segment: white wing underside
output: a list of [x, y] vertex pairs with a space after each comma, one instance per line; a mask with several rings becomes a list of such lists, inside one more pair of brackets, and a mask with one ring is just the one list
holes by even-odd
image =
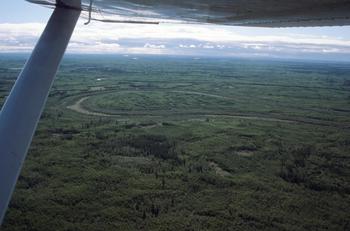
[[[157, 22], [171, 22], [211, 24], [238, 26], [279, 27], [308, 26], [329, 26], [350, 25], [350, 0], [92, 0], [92, 19], [106, 21], [134, 21]], [[56, 0], [27, 0], [27, 1], [50, 6], [56, 4]], [[90, 0], [83, 0], [82, 4], [82, 8], [85, 12], [89, 11]]]

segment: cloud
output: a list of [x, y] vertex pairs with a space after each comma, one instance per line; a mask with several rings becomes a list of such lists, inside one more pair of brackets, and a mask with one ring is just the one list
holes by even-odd
[[159, 49], [164, 49], [167, 47], [164, 45], [158, 45], [146, 43], [144, 46], [144, 48]]
[[[333, 57], [339, 55], [344, 58], [350, 60], [350, 39], [345, 39], [338, 36], [322, 35], [302, 33], [292, 33], [285, 29], [273, 29], [247, 28], [217, 26], [173, 24], [153, 25], [111, 24], [94, 22], [87, 26], [83, 25], [83, 21], [79, 21], [68, 48], [68, 52], [73, 53], [125, 53], [161, 54], [206, 55], [243, 56], [264, 56], [297, 57], [301, 54], [305, 54], [315, 58], [317, 53], [323, 57]], [[45, 24], [35, 23], [5, 24], [0, 24], [0, 52], [30, 52], [34, 46], [44, 28]]]

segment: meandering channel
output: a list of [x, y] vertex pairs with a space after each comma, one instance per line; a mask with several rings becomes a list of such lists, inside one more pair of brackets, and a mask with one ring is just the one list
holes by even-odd
[[[86, 108], [82, 105], [84, 101], [88, 100], [91, 96], [86, 96], [82, 98], [81, 98], [74, 103], [73, 105], [67, 106], [67, 108], [75, 112], [86, 115], [93, 116], [111, 117], [115, 116], [136, 115], [141, 115], [143, 114], [132, 112], [128, 113], [124, 112], [118, 114], [118, 112], [114, 113], [109, 113], [111, 114], [105, 113], [92, 111]], [[207, 114], [209, 113], [203, 113], [203, 116], [217, 116], [234, 118], [238, 119], [257, 120], [274, 122], [291, 123], [301, 123], [301, 121], [284, 119], [268, 117], [264, 116], [250, 115], [235, 115], [225, 114], [213, 113]], [[228, 97], [217, 95], [199, 92], [189, 91], [173, 91], [171, 92], [179, 93], [205, 96], [224, 99], [230, 100], [234, 100], [233, 99]]]
[[[211, 117], [223, 117], [239, 119], [250, 120], [254, 120], [274, 122], [301, 124], [306, 124], [320, 126], [336, 127], [342, 129], [350, 129], [350, 127], [334, 122], [329, 122], [325, 121], [306, 118], [280, 118], [267, 115], [262, 115], [252, 114], [254, 115], [231, 114], [227, 112], [219, 113], [213, 113], [203, 112], [201, 115], [199, 111], [194, 113], [188, 112], [179, 112], [177, 113], [173, 111], [167, 114], [163, 111], [154, 111], [146, 113], [138, 111], [134, 111], [130, 112], [126, 111], [117, 111], [109, 113], [103, 112], [99, 112], [90, 110], [83, 106], [83, 102], [87, 100], [91, 97], [96, 95], [96, 94], [88, 96], [84, 96], [71, 105], [67, 106], [67, 108], [75, 112], [86, 115], [93, 116], [109, 117], [126, 116], [152, 116], [185, 115], [191, 115]], [[204, 96], [223, 99], [228, 100], [234, 100], [233, 98], [212, 94], [200, 92], [190, 91], [183, 91], [178, 90], [174, 91], [169, 92]], [[106, 93], [105, 91], [101, 91], [100, 94]], [[111, 94], [111, 91], [107, 92]]]

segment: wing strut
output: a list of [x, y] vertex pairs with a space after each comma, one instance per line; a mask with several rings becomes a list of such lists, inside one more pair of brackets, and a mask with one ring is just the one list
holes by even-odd
[[2, 222], [5, 214], [19, 175], [33, 136], [45, 104], [52, 84], [62, 58], [81, 12], [81, 4], [80, 0], [57, 0], [56, 7], [45, 29], [31, 55], [24, 67], [17, 80], [0, 113], [0, 225]]

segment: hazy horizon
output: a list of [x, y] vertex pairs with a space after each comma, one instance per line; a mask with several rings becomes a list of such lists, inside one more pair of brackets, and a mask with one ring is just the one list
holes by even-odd
[[[133, 59], [137, 58], [148, 57], [153, 57], [186, 58], [195, 60], [206, 59], [213, 59], [217, 58], [224, 59], [231, 59], [252, 61], [256, 61], [289, 62], [297, 62], [320, 63], [349, 64], [350, 60], [344, 59], [345, 60], [331, 59], [323, 59], [323, 57], [318, 58], [302, 57], [272, 57], [266, 56], [268, 57], [260, 56], [262, 57], [256, 56], [226, 56], [218, 54], [216, 55], [194, 54], [154, 54], [136, 53], [132, 54], [126, 53], [114, 53], [116, 54], [108, 53], [78, 53], [66, 52], [63, 58], [64, 59], [71, 57], [77, 56], [88, 57], [99, 56], [111, 58], [114, 57], [121, 57]], [[0, 57], [17, 56], [21, 56], [21, 58], [28, 59], [32, 52], [0, 52]]]
[[[340, 61], [350, 61], [350, 26], [334, 27], [288, 28], [269, 28], [237, 27], [210, 25], [172, 24], [150, 25], [120, 24], [112, 24], [96, 22], [91, 22], [88, 26], [84, 25], [87, 19], [81, 18], [78, 23], [66, 53], [97, 54], [157, 54], [203, 56], [217, 56], [246, 57], [250, 58], [259, 57], [291, 59], [323, 60]], [[0, 38], [2, 42], [0, 46], [0, 53], [25, 52], [31, 52], [45, 26], [52, 10], [44, 7], [29, 3], [23, 0], [15, 0], [0, 3]]]

